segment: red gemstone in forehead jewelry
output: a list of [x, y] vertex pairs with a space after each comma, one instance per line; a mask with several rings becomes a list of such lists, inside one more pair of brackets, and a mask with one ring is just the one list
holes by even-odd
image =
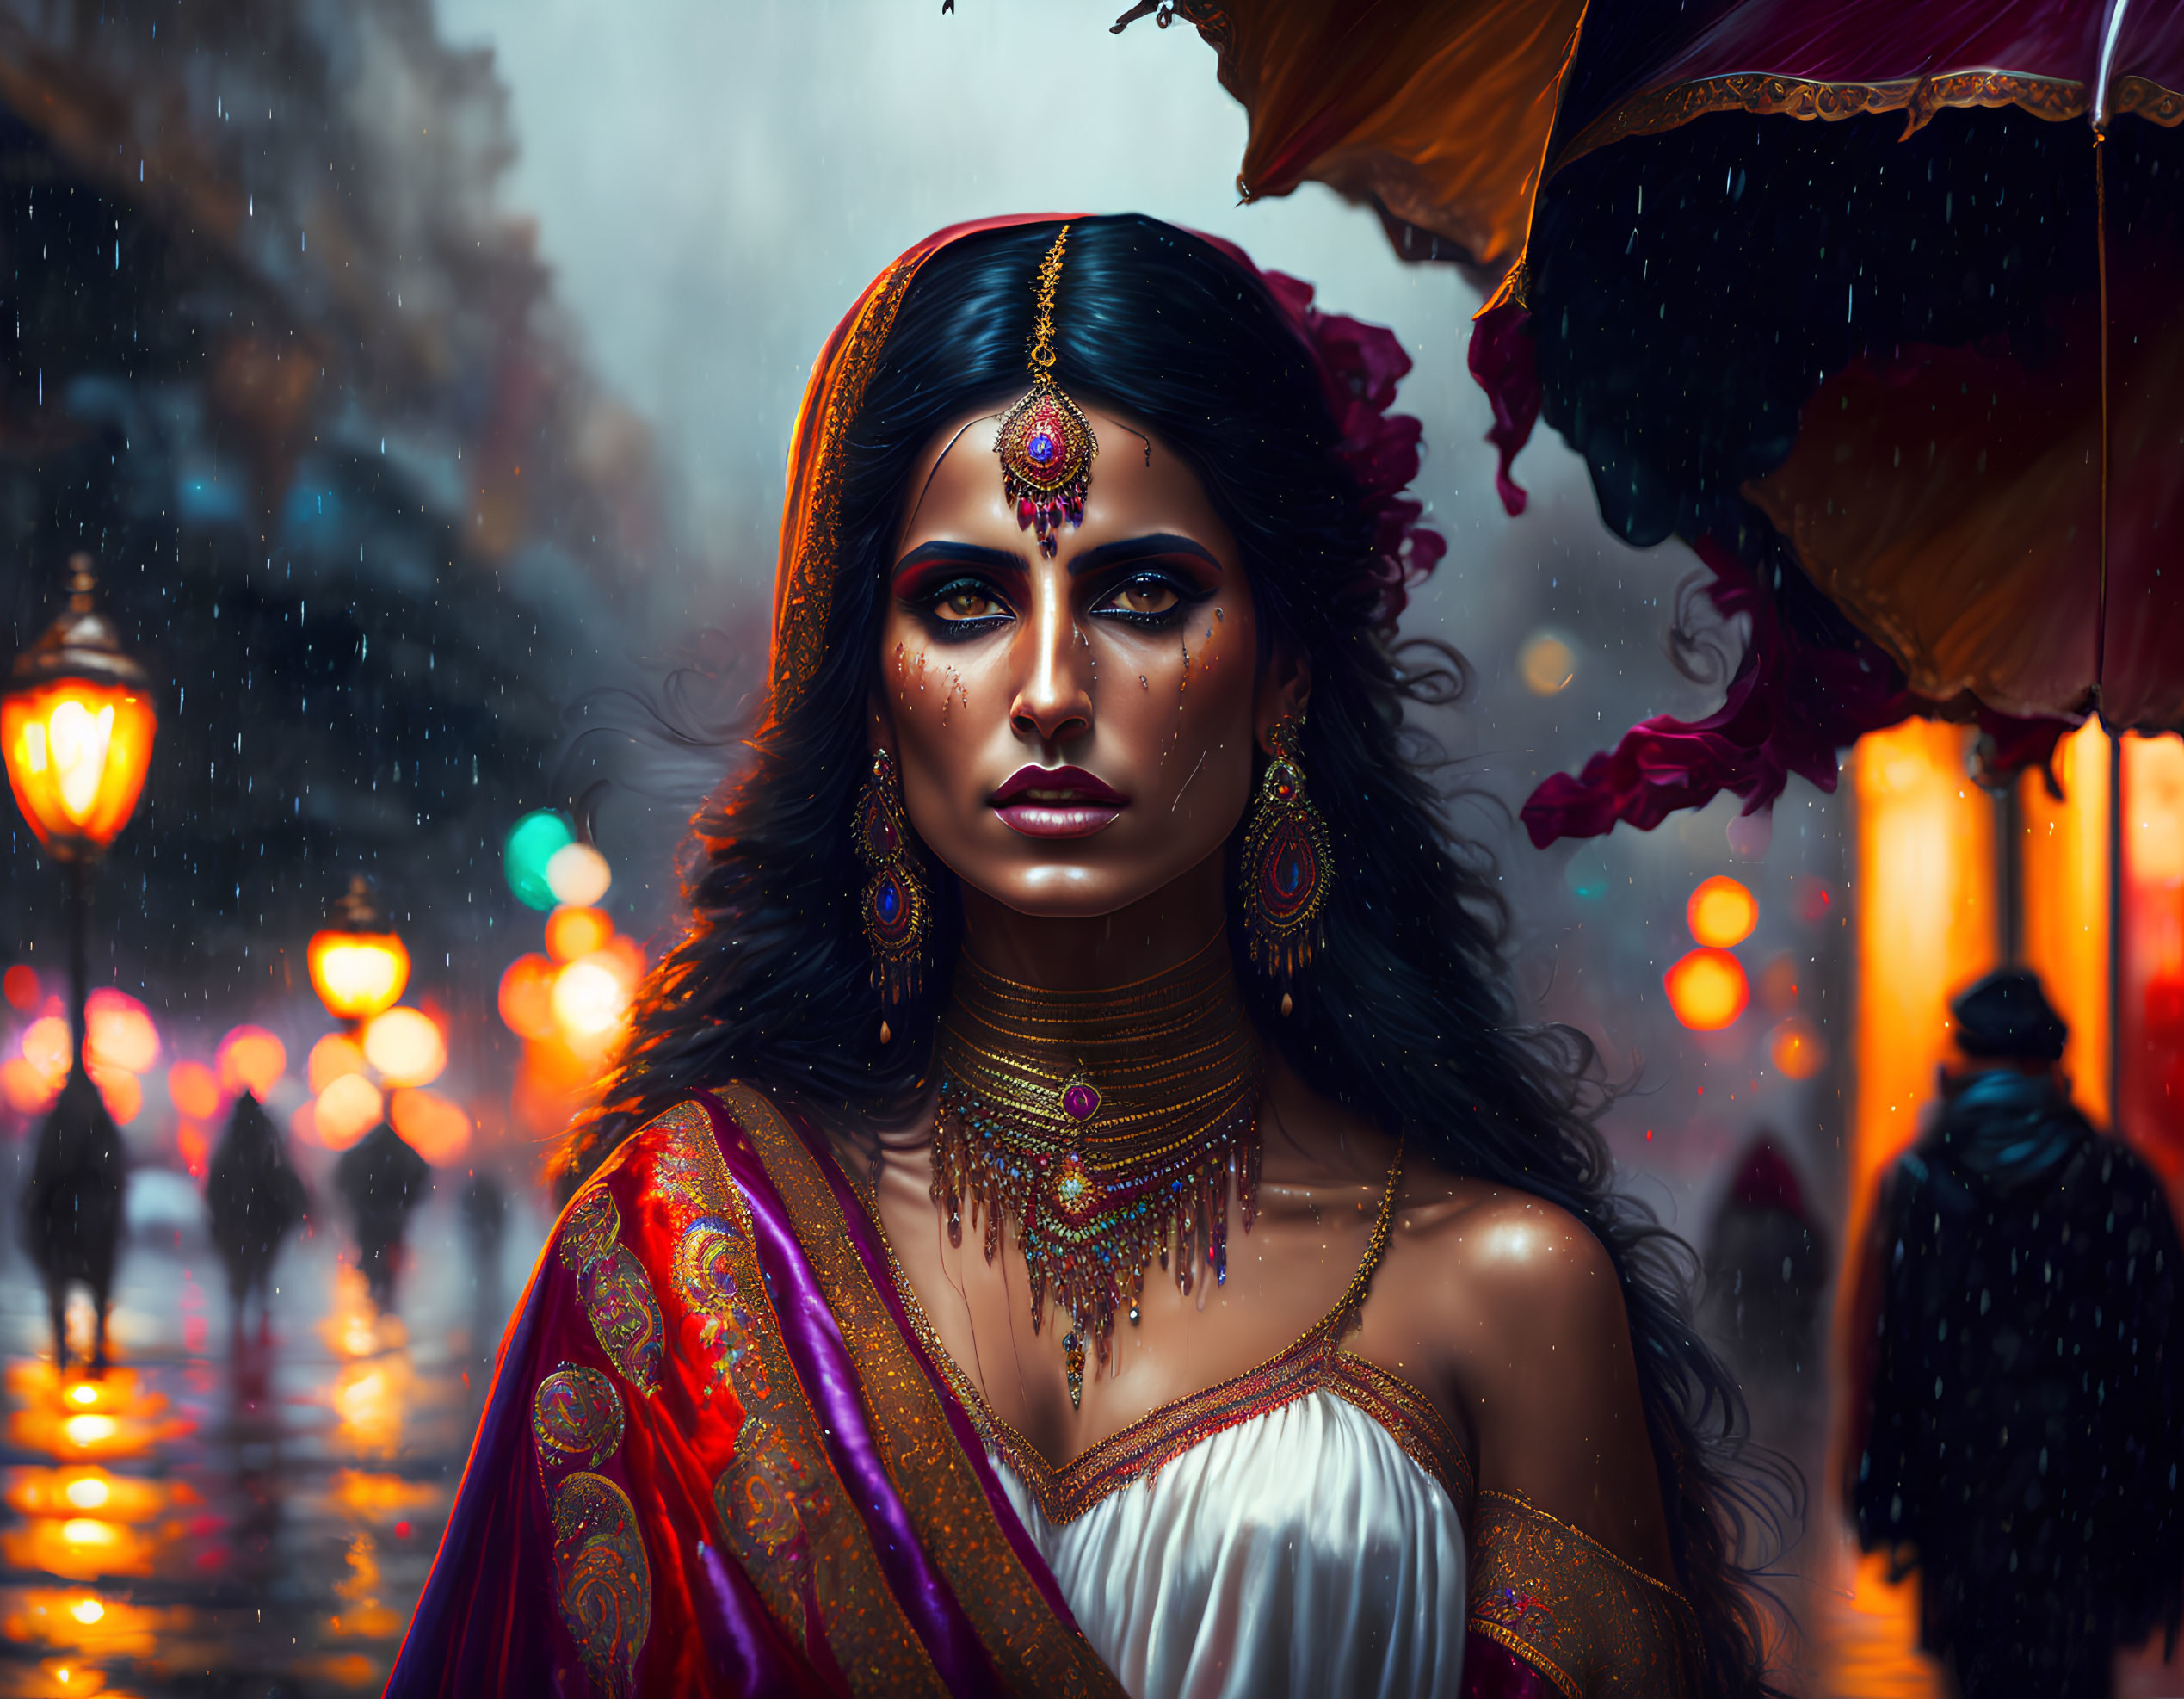
[[1003, 462], [1004, 473], [1011, 483], [1037, 495], [1052, 495], [1083, 475], [1091, 454], [1091, 435], [1080, 412], [1049, 383], [1038, 384], [1004, 418], [997, 448]]

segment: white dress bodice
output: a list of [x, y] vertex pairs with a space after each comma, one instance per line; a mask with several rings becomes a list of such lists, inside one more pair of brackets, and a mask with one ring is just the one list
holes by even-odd
[[1465, 1634], [1465, 1544], [1458, 1508], [1447, 1487], [1348, 1393], [1319, 1385], [1241, 1420], [1190, 1438], [1187, 1449], [1107, 1491], [1072, 1517], [1056, 1497], [1070, 1491], [1030, 1463], [1022, 1473], [1002, 1451], [993, 1453], [1002, 1484], [1089, 1641], [1134, 1699], [1456, 1699]]

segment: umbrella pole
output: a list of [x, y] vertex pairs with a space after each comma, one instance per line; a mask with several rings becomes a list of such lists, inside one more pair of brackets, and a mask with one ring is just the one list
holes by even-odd
[[[2096, 201], [2096, 246], [2099, 327], [2099, 484], [2097, 615], [2094, 664], [2095, 707], [2105, 714], [2104, 699], [2106, 636], [2108, 620], [2110, 502], [2109, 496], [2112, 428], [2110, 398], [2110, 323], [2105, 187], [2105, 130], [2097, 127], [2094, 132]], [[2119, 734], [2121, 728], [2111, 724], [2110, 731]]]

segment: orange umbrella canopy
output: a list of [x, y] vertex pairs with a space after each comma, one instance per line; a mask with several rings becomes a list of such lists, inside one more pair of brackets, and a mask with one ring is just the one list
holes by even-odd
[[1794, 771], [1832, 788], [1836, 747], [1909, 713], [1979, 718], [1996, 768], [2044, 759], [2059, 732], [2088, 713], [2141, 730], [2184, 726], [2184, 7], [2093, 0], [1594, 0], [1590, 6], [1266, 0], [1176, 4], [1218, 50], [1223, 82], [1251, 111], [1243, 192], [1280, 194], [1311, 177], [1376, 207], [1407, 256], [1457, 259], [1500, 281], [1473, 337], [1472, 367], [1495, 402], [1505, 502], [1522, 510], [1508, 463], [1541, 417], [1586, 460], [1609, 528], [1638, 545], [1681, 535], [1716, 569], [1718, 604], [1752, 616], [1755, 638], [1722, 714], [1695, 724], [1647, 721], [1577, 776], [1552, 779], [1526, 811], [1535, 839], [1644, 825], [1728, 789], [1763, 807]]

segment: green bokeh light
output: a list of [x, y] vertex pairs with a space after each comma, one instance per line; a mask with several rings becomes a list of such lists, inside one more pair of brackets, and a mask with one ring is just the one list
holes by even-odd
[[572, 829], [565, 816], [554, 810], [538, 810], [520, 819], [504, 840], [503, 866], [511, 890], [519, 901], [534, 909], [546, 911], [556, 906], [556, 899], [546, 879], [546, 865], [556, 852], [575, 840]]

